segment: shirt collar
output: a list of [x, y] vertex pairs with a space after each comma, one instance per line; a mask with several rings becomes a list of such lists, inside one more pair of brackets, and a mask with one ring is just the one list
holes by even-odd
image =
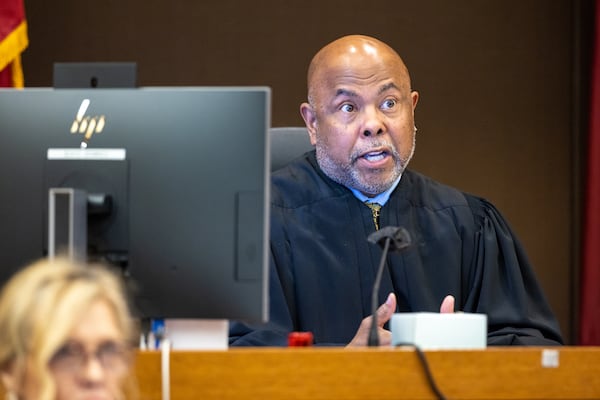
[[390, 187], [390, 188], [374, 197], [370, 197], [366, 196], [358, 190], [349, 187], [349, 188], [357, 199], [358, 198], [361, 202], [377, 203], [384, 206], [389, 199], [391, 194], [397, 186], [400, 180], [402, 175], [401, 174], [394, 182]]

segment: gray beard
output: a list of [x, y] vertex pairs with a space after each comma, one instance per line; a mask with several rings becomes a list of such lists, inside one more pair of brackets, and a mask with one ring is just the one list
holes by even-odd
[[376, 195], [388, 190], [401, 175], [406, 168], [415, 151], [416, 139], [416, 135], [414, 135], [410, 154], [403, 160], [396, 148], [384, 140], [378, 140], [370, 143], [370, 147], [384, 146], [391, 149], [392, 155], [395, 163], [393, 172], [389, 178], [385, 180], [374, 182], [368, 181], [361, 176], [355, 167], [355, 164], [362, 153], [369, 150], [363, 148], [355, 149], [351, 155], [348, 163], [341, 165], [329, 157], [328, 145], [317, 139], [316, 148], [316, 155], [319, 166], [328, 177], [338, 183], [345, 186], [359, 191], [365, 194]]

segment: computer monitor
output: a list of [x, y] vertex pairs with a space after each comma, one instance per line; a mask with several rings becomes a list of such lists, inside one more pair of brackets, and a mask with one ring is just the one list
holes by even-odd
[[137, 63], [133, 62], [57, 62], [53, 64], [53, 88], [133, 88], [137, 86]]
[[87, 226], [87, 257], [108, 261], [120, 267], [134, 287], [134, 307], [141, 317], [247, 320], [257, 322], [267, 320], [267, 279], [269, 158], [270, 90], [264, 87], [167, 87], [130, 89], [0, 89], [0, 283], [29, 262], [48, 255], [49, 189], [70, 188], [82, 191], [86, 200]]

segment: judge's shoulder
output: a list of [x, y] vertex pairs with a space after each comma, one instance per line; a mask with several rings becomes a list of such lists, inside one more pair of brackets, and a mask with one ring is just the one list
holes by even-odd
[[499, 210], [488, 200], [478, 195], [466, 192], [454, 187], [440, 182], [430, 177], [418, 172], [406, 169], [404, 172], [398, 187], [396, 190], [410, 202], [413, 206], [432, 210], [436, 212], [447, 210], [457, 211], [461, 210], [472, 215], [476, 221], [491, 215], [501, 216]]

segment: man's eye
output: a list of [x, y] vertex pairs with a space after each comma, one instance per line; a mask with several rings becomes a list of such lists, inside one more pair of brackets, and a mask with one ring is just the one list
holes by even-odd
[[344, 104], [341, 106], [341, 110], [344, 112], [350, 112], [354, 111], [354, 106], [350, 104]]
[[382, 109], [390, 109], [394, 108], [394, 107], [397, 103], [396, 104], [396, 100], [390, 99], [388, 99], [384, 101], [382, 105]]

